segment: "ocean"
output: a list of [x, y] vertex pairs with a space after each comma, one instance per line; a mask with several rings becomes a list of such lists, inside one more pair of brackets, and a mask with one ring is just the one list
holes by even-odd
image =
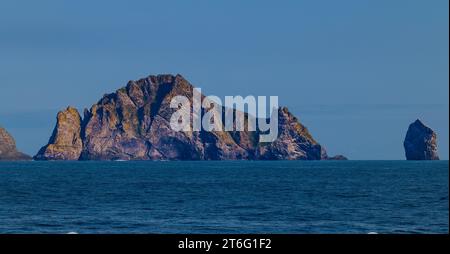
[[197, 161], [143, 162], [0, 162], [0, 233], [156, 233], [347, 233], [449, 233], [449, 161], [425, 161], [421, 162], [405, 161]]

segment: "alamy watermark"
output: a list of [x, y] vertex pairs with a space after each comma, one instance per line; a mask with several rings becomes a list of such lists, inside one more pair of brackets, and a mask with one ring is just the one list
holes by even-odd
[[[269, 107], [267, 107], [267, 96], [248, 96], [244, 98], [241, 96], [225, 96], [225, 101], [224, 105], [218, 96], [207, 96], [202, 99], [201, 88], [194, 88], [193, 93], [192, 106], [190, 100], [184, 96], [176, 96], [171, 99], [170, 107], [177, 110], [171, 115], [170, 124], [172, 130], [177, 131], [240, 131], [246, 131], [245, 127], [247, 127], [247, 131], [260, 131], [260, 142], [272, 142], [276, 140], [278, 135], [278, 96], [269, 96]], [[247, 122], [244, 112], [248, 113]], [[204, 111], [203, 117], [201, 112]], [[225, 123], [221, 120], [224, 119]]]

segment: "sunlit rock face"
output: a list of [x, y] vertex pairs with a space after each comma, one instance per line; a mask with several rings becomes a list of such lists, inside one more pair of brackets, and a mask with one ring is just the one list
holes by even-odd
[[50, 139], [48, 144], [40, 149], [39, 153], [33, 158], [36, 160], [78, 160], [80, 156], [83, 147], [83, 143], [80, 135], [81, 133], [81, 118], [78, 112], [75, 108], [69, 107], [67, 109], [58, 113], [56, 126]]

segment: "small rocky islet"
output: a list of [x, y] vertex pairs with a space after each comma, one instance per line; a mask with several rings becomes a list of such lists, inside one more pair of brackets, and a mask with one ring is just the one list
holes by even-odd
[[435, 132], [430, 128], [424, 124], [421, 120], [417, 119], [415, 122], [411, 123], [408, 129], [404, 142], [405, 155], [407, 160], [439, 160], [438, 152], [437, 147], [437, 136]]

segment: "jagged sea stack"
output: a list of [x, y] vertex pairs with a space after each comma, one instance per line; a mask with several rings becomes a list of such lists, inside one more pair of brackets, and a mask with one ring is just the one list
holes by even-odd
[[17, 152], [16, 144], [14, 139], [4, 128], [0, 127], [0, 161], [6, 161], [27, 160], [31, 160], [31, 157], [18, 151]]
[[418, 119], [409, 126], [404, 143], [405, 154], [407, 160], [439, 160], [437, 149], [437, 140], [436, 133], [430, 128], [425, 125]]
[[39, 153], [33, 158], [36, 160], [78, 160], [80, 156], [83, 146], [80, 134], [81, 134], [81, 118], [78, 112], [75, 108], [69, 107], [67, 109], [58, 113], [56, 126], [50, 139], [48, 144], [40, 149]]

